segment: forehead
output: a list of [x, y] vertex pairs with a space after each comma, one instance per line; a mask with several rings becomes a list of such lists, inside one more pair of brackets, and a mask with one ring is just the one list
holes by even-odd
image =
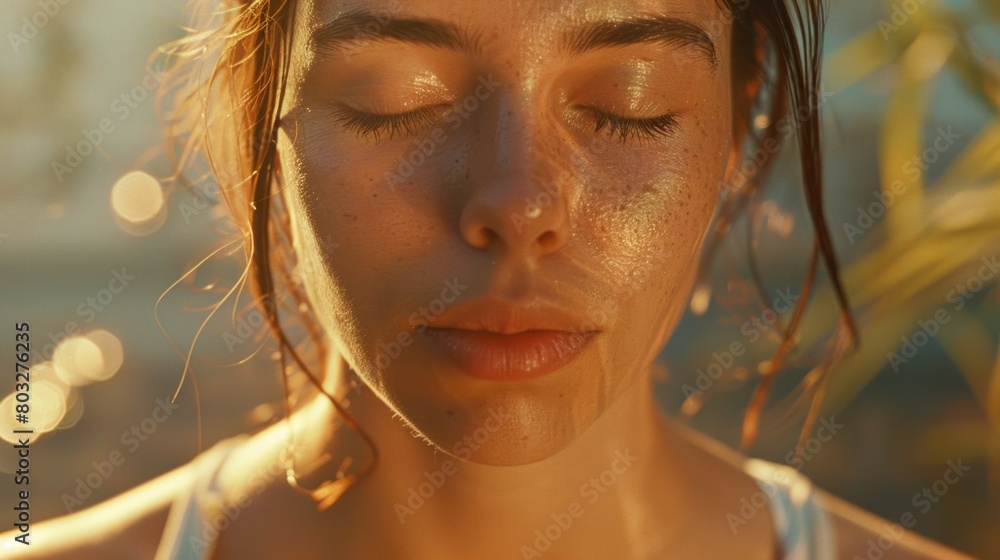
[[295, 22], [298, 39], [305, 41], [322, 26], [352, 13], [367, 13], [376, 16], [367, 24], [369, 34], [393, 19], [419, 18], [454, 24], [458, 30], [474, 35], [478, 43], [488, 50], [516, 50], [524, 52], [553, 46], [571, 30], [589, 23], [624, 20], [632, 18], [653, 16], [671, 18], [690, 23], [701, 31], [717, 45], [721, 55], [727, 52], [731, 16], [722, 8], [720, 0], [400, 0], [298, 0]]

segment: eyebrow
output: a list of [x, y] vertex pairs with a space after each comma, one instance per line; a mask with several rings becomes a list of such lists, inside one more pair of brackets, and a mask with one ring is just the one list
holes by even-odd
[[478, 35], [469, 34], [453, 24], [433, 19], [393, 17], [390, 13], [380, 17], [373, 13], [365, 10], [354, 10], [344, 14], [314, 30], [311, 35], [311, 45], [315, 51], [334, 51], [362, 41], [396, 41], [410, 44], [441, 48], [477, 54], [482, 51]]
[[[482, 52], [480, 36], [466, 31], [451, 23], [433, 19], [409, 17], [393, 17], [390, 13], [381, 17], [367, 10], [352, 10], [315, 29], [310, 36], [312, 49], [321, 52], [332, 52], [347, 48], [350, 44], [365, 41], [392, 41], [478, 54]], [[718, 63], [717, 48], [707, 33], [692, 22], [680, 18], [657, 15], [650, 15], [625, 19], [587, 23], [563, 34], [559, 50], [580, 54], [597, 49], [645, 43], [660, 43], [687, 49], [704, 59], [714, 71]]]
[[572, 53], [577, 54], [604, 47], [624, 46], [642, 43], [661, 43], [688, 49], [704, 58], [714, 71], [718, 64], [717, 48], [707, 33], [692, 22], [681, 18], [653, 15], [613, 21], [602, 21], [585, 24], [580, 28], [569, 32], [563, 36], [564, 47]]

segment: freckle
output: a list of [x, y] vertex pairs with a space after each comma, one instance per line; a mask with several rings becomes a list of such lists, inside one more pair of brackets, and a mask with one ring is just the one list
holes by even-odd
[[448, 416], [453, 416], [454, 414], [455, 413], [451, 410], [449, 409], [445, 410], [445, 411]]
[[373, 193], [373, 198], [377, 198], [377, 193]]

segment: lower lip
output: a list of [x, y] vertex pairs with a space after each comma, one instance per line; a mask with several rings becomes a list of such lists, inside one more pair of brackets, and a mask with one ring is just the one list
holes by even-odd
[[430, 335], [431, 339], [449, 355], [463, 371], [475, 377], [488, 380], [522, 380], [540, 377], [558, 369], [575, 358], [597, 333], [542, 330], [510, 334], [500, 334], [491, 332], [456, 329], [427, 329], [426, 333]]

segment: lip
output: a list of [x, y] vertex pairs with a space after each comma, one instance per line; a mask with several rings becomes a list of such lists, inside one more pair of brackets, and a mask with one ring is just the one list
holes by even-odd
[[482, 379], [498, 381], [526, 380], [540, 377], [559, 369], [573, 360], [600, 331], [599, 327], [560, 307], [539, 303], [531, 305], [513, 305], [502, 300], [488, 299], [457, 303], [432, 322], [424, 333], [467, 374]]
[[577, 332], [541, 330], [527, 331], [511, 334], [501, 334], [493, 332], [456, 329], [432, 329], [425, 331], [457, 364], [465, 372], [477, 378], [491, 380], [521, 380], [537, 378], [556, 370], [573, 360], [597, 333], [593, 331]]

